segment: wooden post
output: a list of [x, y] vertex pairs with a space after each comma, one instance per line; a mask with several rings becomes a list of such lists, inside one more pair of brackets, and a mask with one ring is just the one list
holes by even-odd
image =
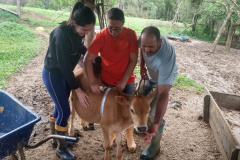
[[19, 19], [21, 18], [21, 1], [19, 0], [17, 0], [17, 11]]
[[205, 95], [204, 100], [203, 115], [204, 118], [203, 119], [205, 123], [209, 123], [209, 111], [210, 99], [210, 95]]

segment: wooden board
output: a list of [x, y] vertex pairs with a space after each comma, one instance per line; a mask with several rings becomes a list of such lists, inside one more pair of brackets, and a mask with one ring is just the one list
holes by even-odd
[[18, 16], [18, 13], [15, 12], [4, 8], [0, 6], [0, 10], [3, 10], [13, 14], [17, 16]]
[[240, 106], [238, 102], [240, 102], [240, 96], [232, 95], [221, 93], [215, 92], [211, 92], [206, 89], [205, 91], [204, 104], [204, 121], [207, 122], [209, 121], [210, 126], [213, 132], [214, 136], [216, 140], [221, 153], [226, 160], [240, 160], [240, 142], [232, 132], [230, 128], [228, 123], [224, 117], [224, 116], [218, 105], [222, 107], [230, 108], [238, 110], [238, 106], [240, 110]]

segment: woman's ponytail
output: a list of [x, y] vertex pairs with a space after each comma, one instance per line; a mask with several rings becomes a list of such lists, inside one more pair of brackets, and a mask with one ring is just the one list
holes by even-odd
[[73, 13], [77, 10], [82, 10], [83, 6], [84, 6], [81, 2], [77, 2], [74, 6], [72, 10], [71, 14], [70, 18], [71, 17], [72, 20], [73, 18]]
[[69, 18], [68, 21], [65, 21], [60, 24], [60, 28], [64, 27], [65, 26], [70, 26], [71, 28], [75, 27], [73, 25], [73, 21], [75, 21], [77, 25], [82, 26], [84, 26], [90, 24], [94, 24], [94, 26], [96, 22], [96, 18], [94, 13], [92, 9], [88, 7], [83, 5], [81, 2], [77, 2], [74, 6], [72, 10]]

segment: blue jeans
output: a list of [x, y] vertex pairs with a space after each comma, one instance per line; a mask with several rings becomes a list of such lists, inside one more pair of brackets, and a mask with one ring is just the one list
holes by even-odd
[[67, 126], [67, 122], [70, 115], [70, 108], [68, 100], [70, 95], [71, 88], [64, 79], [64, 77], [58, 74], [51, 72], [48, 71], [44, 68], [43, 67], [42, 74], [42, 79], [44, 83], [46, 88], [50, 95], [55, 105], [55, 107], [53, 113], [53, 118], [57, 118], [56, 123], [58, 126], [65, 127]]
[[[123, 92], [130, 95], [133, 95], [133, 90], [135, 83], [134, 81], [133, 83], [127, 84], [124, 89]], [[103, 82], [105, 84], [109, 87], [111, 88], [116, 87], [116, 86], [108, 84]]]

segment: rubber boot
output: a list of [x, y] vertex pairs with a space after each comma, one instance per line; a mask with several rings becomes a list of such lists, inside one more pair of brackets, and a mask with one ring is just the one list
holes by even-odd
[[[69, 151], [67, 147], [67, 141], [58, 139], [57, 142], [58, 142], [58, 146], [56, 150], [57, 155], [58, 155], [64, 160], [71, 160], [75, 158], [74, 154]], [[59, 135], [64, 135], [62, 136], [66, 135], [66, 132], [68, 131], [57, 131], [56, 129], [56, 134]]]
[[[51, 134], [56, 134], [55, 131], [56, 133], [55, 126], [56, 118], [53, 118], [52, 115], [52, 113], [49, 118], [50, 126], [50, 130]], [[52, 147], [55, 148], [56, 148], [58, 144], [56, 139], [52, 139]], [[76, 142], [67, 141], [67, 146], [73, 146]], [[67, 131], [66, 134], [63, 136], [68, 136], [68, 135]]]
[[[53, 118], [52, 115], [52, 113], [49, 118], [50, 127], [50, 131], [52, 135], [55, 134], [55, 126], [56, 118]], [[56, 139], [52, 139], [52, 145], [55, 149], [57, 146], [57, 140]]]
[[153, 160], [156, 155], [160, 152], [160, 142], [162, 137], [163, 129], [165, 124], [165, 120], [163, 120], [163, 122], [159, 128], [158, 131], [160, 132], [154, 136], [151, 141], [151, 143], [148, 148], [143, 151], [140, 155], [140, 159], [143, 160]]

